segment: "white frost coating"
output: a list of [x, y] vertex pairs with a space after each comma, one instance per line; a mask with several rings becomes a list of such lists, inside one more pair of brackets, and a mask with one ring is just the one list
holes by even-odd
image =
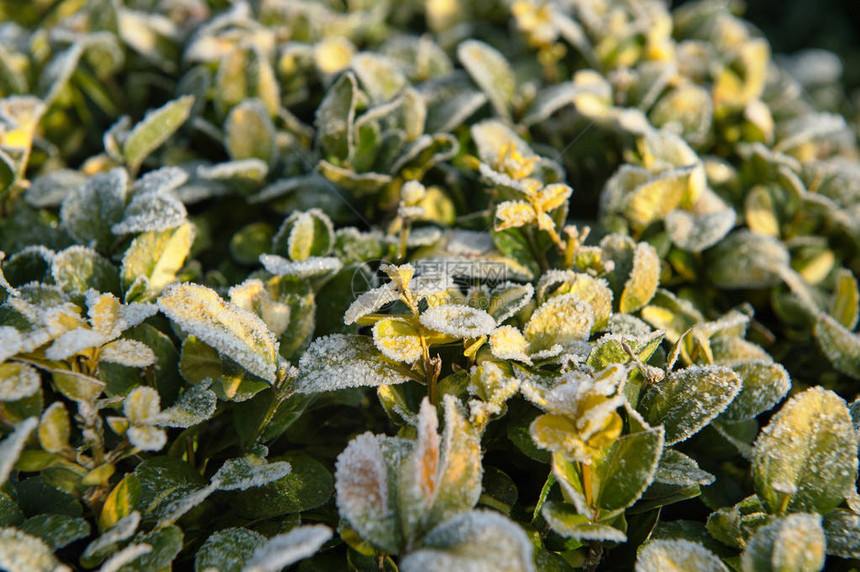
[[164, 508], [158, 511], [163, 515], [159, 519], [156, 525], [156, 529], [171, 525], [178, 521], [182, 516], [205, 500], [209, 496], [219, 488], [220, 482], [214, 477], [212, 482], [207, 486], [185, 495], [174, 501]]
[[704, 485], [711, 485], [715, 479], [713, 475], [699, 468], [695, 460], [673, 449], [668, 448], [664, 450], [655, 474], [655, 482], [671, 485], [681, 486]]
[[154, 550], [150, 544], [143, 543], [141, 544], [131, 544], [115, 554], [104, 563], [98, 572], [116, 572], [123, 566]]
[[97, 174], [90, 178], [82, 185], [68, 194], [63, 201], [59, 213], [62, 226], [80, 243], [88, 243], [93, 239], [94, 225], [93, 216], [96, 215], [101, 224], [114, 222], [120, 220], [125, 204], [128, 182], [128, 173], [122, 168], [113, 168], [109, 172]]
[[0, 402], [9, 402], [18, 400], [29, 396], [33, 394], [39, 389], [41, 380], [40, 376], [37, 370], [28, 364], [22, 363], [11, 363], [0, 365]]
[[461, 572], [531, 572], [535, 570], [532, 556], [533, 546], [525, 532], [512, 521], [498, 513], [487, 511], [470, 511], [455, 516], [430, 531], [423, 540], [422, 548], [407, 555], [401, 562], [400, 569], [404, 572], [420, 572], [446, 570]]
[[132, 190], [135, 195], [140, 195], [150, 193], [164, 193], [174, 190], [186, 182], [188, 178], [188, 173], [179, 167], [167, 166], [150, 172], [137, 179], [134, 184]]
[[337, 458], [335, 475], [336, 487], [336, 503], [341, 517], [347, 520], [363, 538], [377, 539], [390, 534], [390, 529], [396, 525], [395, 518], [389, 506], [388, 469], [379, 438], [368, 431], [354, 438]]
[[108, 338], [100, 333], [88, 328], [77, 328], [59, 336], [45, 351], [45, 357], [50, 360], [55, 360], [60, 361], [65, 360], [88, 349], [97, 347], [108, 341]]
[[104, 532], [87, 546], [82, 555], [82, 559], [89, 559], [101, 553], [108, 551], [117, 543], [131, 537], [137, 529], [141, 520], [141, 514], [136, 510], [122, 518]]
[[357, 297], [344, 314], [344, 323], [347, 325], [352, 325], [359, 319], [367, 315], [375, 312], [387, 304], [396, 301], [400, 298], [399, 288], [392, 281], [381, 286], [365, 292]]
[[687, 570], [699, 572], [729, 572], [729, 570], [718, 557], [698, 543], [687, 540], [665, 540], [661, 539], [652, 541], [646, 544], [639, 550], [635, 568], [636, 572], [664, 572], [668, 570]]
[[494, 330], [496, 323], [492, 316], [482, 310], [467, 306], [451, 304], [431, 307], [422, 313], [419, 319], [422, 325], [432, 330], [445, 334], [462, 338], [475, 338], [489, 334]]
[[273, 335], [262, 320], [254, 314], [222, 299], [213, 289], [196, 284], [175, 284], [167, 286], [157, 302], [160, 309], [173, 321], [186, 331], [238, 363], [250, 372], [271, 383], [275, 381], [278, 345]]
[[565, 294], [553, 298], [539, 307], [532, 315], [523, 332], [535, 351], [547, 349], [556, 344], [564, 345], [569, 343], [588, 339], [594, 324], [594, 315], [590, 305], [582, 301], [574, 294]]
[[0, 326], [0, 364], [21, 352], [24, 346], [24, 339], [21, 333], [15, 328], [11, 326]]
[[492, 299], [488, 311], [494, 318], [499, 325], [522, 309], [533, 298], [535, 290], [533, 286], [529, 283], [521, 284], [510, 282], [505, 282], [494, 287], [491, 292]]
[[[591, 540], [621, 542], [626, 542], [627, 538], [623, 531], [608, 525], [592, 524], [587, 522], [569, 523], [565, 518], [566, 514], [557, 514], [561, 512], [551, 501], [542, 507], [541, 514], [553, 530], [562, 536], [579, 540]], [[566, 482], [566, 479], [559, 479], [559, 482]], [[591, 513], [590, 509], [587, 514]]]
[[749, 540], [741, 557], [742, 570], [746, 571], [760, 570], [762, 562], [770, 564], [773, 570], [823, 570], [825, 562], [825, 547], [826, 543], [821, 514], [794, 513], [775, 520], [757, 529], [754, 536]]
[[183, 203], [171, 194], [154, 191], [135, 195], [125, 209], [122, 221], [112, 226], [110, 231], [116, 235], [120, 235], [152, 231], [162, 231], [177, 227], [187, 220], [187, 212]]
[[93, 329], [105, 335], [109, 340], [117, 337], [124, 331], [138, 325], [148, 318], [155, 315], [158, 311], [157, 305], [147, 303], [120, 304], [117, 297], [110, 293], [103, 293], [90, 289], [85, 293], [85, 298], [88, 309], [88, 317]]
[[160, 450], [166, 445], [167, 439], [166, 432], [162, 429], [150, 426], [131, 426], [127, 432], [127, 436], [131, 444], [142, 451], [150, 451], [155, 452]]
[[300, 261], [291, 261], [278, 255], [266, 254], [260, 255], [260, 262], [267, 271], [277, 276], [289, 276], [303, 278], [308, 278], [322, 276], [338, 272], [343, 266], [342, 262], [336, 257], [311, 257], [306, 260]]
[[157, 359], [152, 349], [142, 342], [134, 340], [122, 339], [110, 343], [101, 348], [99, 355], [100, 361], [115, 363], [131, 367], [144, 368], [156, 363]]
[[287, 475], [292, 471], [289, 463], [282, 461], [268, 462], [263, 458], [253, 455], [247, 455], [240, 458], [228, 459], [219, 469], [213, 477], [213, 482], [217, 481], [219, 490], [246, 490], [250, 488], [258, 487], [280, 479]]
[[0, 528], [0, 569], [10, 572], [50, 572], [71, 571], [68, 567], [59, 563], [52, 553], [52, 549], [40, 538], [28, 534], [20, 530], [11, 528]]
[[298, 364], [299, 374], [294, 389], [297, 393], [316, 393], [355, 387], [399, 384], [408, 380], [408, 376], [401, 371], [396, 364], [379, 355], [372, 339], [363, 336], [335, 334], [313, 340], [310, 346], [301, 357]]
[[314, 554], [332, 537], [332, 531], [325, 525], [304, 525], [296, 528], [287, 533], [273, 537], [263, 546], [257, 549], [242, 572], [278, 572], [285, 567]]
[[465, 230], [456, 230], [449, 233], [446, 246], [446, 251], [454, 255], [471, 256], [479, 256], [495, 249], [495, 247], [490, 234], [486, 232]]
[[207, 420], [213, 415], [217, 405], [217, 395], [209, 389], [210, 381], [205, 380], [188, 388], [174, 404], [158, 414], [156, 423], [161, 426], [183, 428], [187, 428]]
[[14, 465], [22, 451], [30, 434], [36, 427], [39, 421], [37, 417], [30, 417], [16, 425], [14, 431], [0, 443], [0, 486], [5, 484], [10, 475]]

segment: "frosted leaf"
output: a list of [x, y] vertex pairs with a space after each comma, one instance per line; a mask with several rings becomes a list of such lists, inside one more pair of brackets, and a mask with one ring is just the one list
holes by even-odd
[[678, 486], [711, 485], [715, 480], [715, 476], [699, 468], [695, 460], [674, 449], [665, 448], [663, 452], [654, 478], [655, 482], [670, 485]]
[[266, 544], [256, 549], [242, 572], [278, 572], [285, 567], [314, 554], [332, 537], [332, 531], [325, 525], [304, 525], [296, 528], [287, 533], [272, 537]]
[[571, 538], [582, 541], [599, 541], [626, 542], [627, 537], [621, 530], [605, 524], [593, 524], [586, 515], [578, 513], [569, 505], [561, 505], [551, 501], [543, 505], [541, 513], [553, 531], [567, 538]]
[[841, 325], [833, 318], [825, 314], [821, 314], [813, 330], [817, 344], [836, 370], [856, 379], [860, 379], [860, 337]]
[[120, 235], [147, 232], [156, 232], [168, 230], [179, 226], [187, 220], [187, 212], [183, 203], [171, 194], [160, 192], [149, 192], [134, 195], [124, 212], [122, 220], [110, 228], [114, 235]]
[[860, 554], [860, 516], [852, 510], [836, 509], [824, 516], [823, 524], [826, 537], [826, 552], [843, 558], [857, 559]]
[[315, 278], [333, 274], [339, 271], [343, 266], [342, 262], [336, 257], [312, 257], [302, 261], [291, 261], [278, 255], [266, 254], [260, 255], [260, 262], [268, 272], [277, 276], [287, 276], [305, 279], [308, 278]]
[[30, 186], [25, 190], [24, 199], [32, 206], [39, 208], [51, 208], [60, 206], [66, 196], [85, 183], [86, 177], [78, 172], [70, 169], [58, 169], [32, 179]]
[[249, 279], [239, 285], [231, 287], [228, 293], [231, 302], [242, 308], [254, 312], [264, 321], [269, 329], [275, 336], [280, 336], [286, 331], [290, 324], [291, 310], [290, 306], [273, 299], [261, 280], [257, 279]]
[[[361, 537], [390, 552], [398, 552], [400, 547], [400, 534], [393, 501], [393, 494], [389, 490], [389, 470], [385, 451], [386, 438], [367, 432], [354, 438], [337, 458], [335, 475], [337, 506], [341, 517], [348, 521]], [[398, 441], [391, 441], [392, 445]]]
[[[479, 167], [479, 172], [484, 183], [488, 186], [512, 192], [517, 194], [524, 195], [528, 194], [528, 188], [525, 183], [515, 179], [504, 173], [499, 172], [489, 165], [482, 162]], [[506, 201], [513, 203], [521, 203], [521, 201]]]
[[487, 312], [495, 319], [497, 324], [500, 324], [520, 311], [534, 297], [534, 287], [530, 284], [518, 284], [510, 282], [505, 282], [494, 287], [491, 292], [491, 299]]
[[37, 427], [39, 420], [35, 417], [30, 417], [21, 422], [16, 425], [12, 433], [7, 436], [0, 444], [0, 486], [6, 483], [17, 460], [23, 450], [30, 433]]
[[409, 83], [396, 62], [384, 56], [378, 55], [372, 52], [361, 52], [352, 58], [352, 67], [365, 90], [373, 101], [377, 103], [388, 101], [395, 97]]
[[163, 429], [150, 426], [141, 426], [133, 425], [128, 430], [126, 435], [130, 443], [139, 450], [156, 452], [161, 450], [167, 444], [167, 434]]
[[265, 459], [254, 454], [250, 454], [240, 458], [229, 459], [222, 465], [213, 477], [213, 482], [217, 482], [219, 490], [246, 490], [250, 488], [257, 487], [276, 481], [291, 473], [291, 465], [285, 461], [269, 462]]
[[752, 471], [756, 492], [769, 512], [800, 511], [829, 512], [853, 493], [857, 474], [857, 443], [849, 411], [844, 401], [833, 392], [816, 387], [794, 396], [780, 410], [760, 433], [754, 444], [752, 463]]
[[167, 285], [175, 280], [177, 274], [189, 253], [196, 232], [193, 224], [185, 223], [174, 229], [158, 232], [147, 232], [136, 236], [123, 256], [120, 273], [122, 284], [128, 293], [136, 280], [145, 279], [145, 288], [136, 299], [151, 300], [158, 296]]
[[28, 364], [20, 363], [4, 363], [0, 365], [0, 402], [7, 402], [16, 401], [32, 395], [39, 390], [41, 383], [41, 379], [37, 370]]
[[737, 365], [733, 368], [742, 381], [742, 388], [738, 395], [721, 415], [721, 419], [736, 421], [753, 418], [762, 413], [771, 409], [786, 396], [791, 388], [791, 380], [789, 374], [781, 364], [756, 361]]
[[492, 332], [496, 323], [492, 316], [482, 310], [466, 306], [449, 304], [430, 307], [420, 315], [420, 323], [431, 330], [460, 338], [475, 338], [486, 335]]
[[242, 572], [246, 562], [253, 555], [254, 551], [266, 544], [266, 537], [256, 532], [243, 528], [229, 528], [212, 533], [198, 550], [195, 556], [195, 570], [201, 571], [236, 572]]
[[790, 256], [783, 243], [774, 237], [757, 234], [742, 229], [733, 233], [721, 241], [707, 253], [706, 262], [708, 269], [708, 276], [717, 287], [729, 289], [740, 288], [765, 288], [780, 284], [780, 270], [788, 267]]
[[159, 528], [171, 525], [177, 522], [181, 517], [201, 503], [214, 492], [219, 489], [219, 482], [213, 477], [213, 482], [209, 485], [184, 495], [163, 507], [159, 507], [158, 511], [159, 517], [156, 527]]
[[123, 414], [134, 424], [151, 424], [155, 421], [160, 411], [160, 396], [157, 390], [151, 387], [144, 386], [133, 389], [127, 396], [123, 403]]
[[532, 315], [524, 330], [525, 335], [530, 344], [532, 351], [537, 352], [551, 347], [557, 344], [566, 344], [577, 341], [589, 339], [594, 323], [594, 316], [590, 306], [573, 294], [565, 294], [551, 299], [539, 307]]
[[38, 514], [29, 518], [18, 526], [26, 533], [42, 539], [51, 549], [56, 550], [62, 549], [75, 541], [90, 536], [90, 524], [82, 518], [63, 514]]
[[172, 166], [166, 166], [147, 173], [136, 180], [131, 191], [136, 195], [142, 195], [150, 193], [168, 193], [174, 191], [188, 180], [188, 173], [181, 168]]
[[731, 369], [720, 366], [692, 366], [671, 373], [662, 381], [649, 385], [643, 392], [637, 408], [649, 424], [658, 425], [662, 423], [666, 431], [666, 444], [670, 445], [685, 440], [703, 428], [720, 413], [725, 410], [741, 389], [742, 381]]
[[82, 561], [91, 561], [100, 559], [112, 551], [116, 544], [131, 537], [137, 529], [141, 520], [141, 513], [135, 510], [119, 520], [112, 526], [103, 531], [95, 540], [88, 544], [81, 557]]
[[801, 145], [816, 142], [816, 140], [825, 140], [834, 139], [850, 130], [843, 115], [829, 113], [808, 113], [780, 123], [777, 130], [777, 141], [772, 150], [778, 152], [788, 152]]
[[490, 336], [489, 340], [491, 353], [499, 359], [520, 361], [526, 363], [532, 363], [528, 356], [528, 342], [520, 331], [516, 328], [512, 326], [501, 326], [494, 331]]
[[503, 122], [491, 119], [483, 121], [471, 126], [470, 132], [478, 151], [478, 156], [482, 163], [493, 165], [497, 163], [505, 146], [513, 145], [518, 153], [522, 155], [525, 160], [537, 157], [528, 144]]
[[188, 118], [194, 100], [194, 96], [183, 96], [167, 103], [159, 108], [147, 111], [142, 120], [136, 124], [124, 139], [122, 153], [132, 170], [136, 171], [146, 157], [170, 138]]
[[69, 448], [69, 442], [71, 427], [68, 411], [62, 401], [56, 401], [43, 411], [38, 430], [38, 436], [40, 444], [44, 450], [53, 453], [59, 453]]
[[404, 536], [408, 538], [414, 538], [425, 524], [427, 510], [435, 500], [442, 469], [440, 462], [440, 442], [438, 432], [438, 420], [435, 407], [431, 406], [426, 397], [421, 402], [416, 420], [417, 438], [411, 451], [400, 468], [399, 475], [399, 486], [396, 492], [399, 506], [399, 517]]
[[398, 368], [398, 364], [381, 356], [370, 338], [363, 336], [335, 334], [315, 339], [299, 360], [298, 364], [299, 374], [295, 382], [294, 390], [298, 393], [316, 393], [354, 387], [388, 385], [392, 385], [404, 382], [409, 379], [408, 375]]
[[596, 341], [588, 356], [587, 363], [598, 371], [612, 364], [628, 364], [633, 360], [624, 348], [625, 344], [641, 362], [646, 363], [657, 349], [664, 338], [665, 333], [660, 331], [640, 335], [618, 334], [606, 334]]
[[636, 572], [668, 572], [672, 571], [697, 572], [729, 572], [729, 568], [714, 554], [699, 543], [688, 540], [678, 539], [659, 539], [646, 543], [638, 552], [635, 568]]
[[108, 172], [97, 174], [91, 177], [82, 185], [67, 195], [60, 208], [60, 219], [62, 225], [70, 235], [83, 245], [88, 245], [94, 242], [101, 248], [107, 249], [115, 240], [109, 228], [122, 219], [129, 181], [127, 172], [121, 168], [114, 168]]
[[453, 517], [430, 531], [424, 538], [420, 548], [406, 555], [401, 561], [400, 568], [403, 572], [422, 572], [430, 570], [456, 570], [460, 572], [534, 572], [533, 547], [525, 532], [511, 520], [496, 512], [484, 511], [470, 511]]
[[138, 559], [143, 556], [152, 552], [153, 548], [150, 544], [142, 543], [137, 543], [129, 545], [112, 555], [100, 568], [100, 572], [117, 572], [123, 567]]
[[73, 294], [78, 294], [92, 288], [102, 291], [113, 291], [118, 289], [118, 278], [116, 269], [112, 263], [91, 248], [75, 245], [58, 252], [51, 262], [51, 275], [56, 285], [65, 292]]
[[329, 89], [316, 110], [315, 125], [317, 129], [318, 142], [325, 155], [345, 159], [352, 153], [354, 132], [353, 126], [355, 121], [356, 107], [359, 94], [357, 83], [355, 77], [350, 71], [341, 76]]
[[475, 82], [487, 96], [498, 114], [505, 118], [509, 118], [512, 101], [516, 93], [516, 80], [510, 65], [500, 52], [486, 44], [477, 40], [470, 39], [460, 43], [457, 49], [458, 58]]
[[518, 228], [526, 225], [535, 222], [538, 215], [533, 207], [526, 201], [505, 201], [497, 205], [495, 213], [495, 217], [497, 221], [494, 228], [498, 231], [513, 228]]
[[46, 349], [45, 353], [45, 357], [50, 360], [63, 361], [86, 350], [100, 346], [110, 339], [98, 332], [87, 328], [77, 328], [64, 333], [55, 339], [51, 346]]
[[0, 326], [0, 363], [4, 362], [22, 351], [25, 345], [24, 337], [19, 330], [11, 326]]
[[217, 404], [217, 395], [209, 389], [210, 383], [205, 381], [191, 385], [186, 389], [175, 403], [158, 414], [156, 423], [161, 426], [185, 428], [193, 426], [209, 419], [214, 414]]
[[400, 293], [394, 283], [388, 283], [360, 294], [352, 303], [344, 314], [344, 324], [351, 325], [363, 317], [376, 312], [384, 306], [400, 299]]
[[822, 517], [818, 514], [800, 513], [788, 515], [758, 528], [748, 543], [741, 557], [741, 565], [744, 572], [754, 572], [760, 570], [779, 570], [816, 571], [824, 569], [826, 540], [822, 524]]
[[70, 568], [59, 563], [52, 553], [52, 549], [41, 539], [14, 528], [0, 528], [0, 568], [9, 572], [63, 572], [70, 571]]
[[86, 294], [89, 320], [94, 330], [102, 334], [108, 339], [115, 339], [124, 331], [138, 325], [148, 318], [155, 315], [159, 309], [153, 304], [143, 303], [121, 304], [114, 294], [102, 294], [94, 290], [89, 290]]
[[397, 362], [408, 363], [413, 363], [421, 357], [423, 350], [421, 339], [422, 334], [415, 325], [408, 319], [396, 317], [380, 319], [373, 327], [373, 340], [376, 347], [384, 356]]
[[106, 362], [115, 363], [130, 367], [143, 368], [147, 367], [156, 363], [157, 359], [152, 349], [142, 342], [128, 339], [122, 339], [104, 345], [99, 351], [99, 359]]
[[643, 230], [651, 223], [662, 219], [672, 211], [679, 207], [688, 197], [691, 177], [694, 167], [690, 166], [670, 170], [638, 186], [628, 194], [624, 203], [623, 212], [633, 228]]
[[270, 383], [274, 383], [278, 351], [277, 341], [261, 319], [252, 313], [224, 300], [214, 291], [204, 286], [193, 284], [178, 284], [167, 287], [158, 301], [159, 308], [183, 329], [239, 364], [250, 372]]
[[841, 325], [850, 330], [855, 327], [860, 316], [860, 289], [858, 289], [858, 284], [852, 273], [848, 270], [844, 269], [840, 269], [837, 274], [837, 281], [832, 300], [828, 313]]
[[633, 258], [633, 267], [623, 290], [620, 301], [619, 310], [623, 313], [630, 313], [642, 308], [653, 298], [659, 284], [660, 272], [660, 261], [655, 248], [648, 243], [637, 243]]
[[730, 208], [725, 208], [715, 212], [702, 214], [697, 214], [678, 209], [668, 214], [665, 219], [665, 225], [670, 238], [675, 245], [684, 250], [692, 252], [700, 252], [714, 245], [729, 233], [734, 226], [737, 216], [734, 210]]
[[571, 81], [548, 86], [540, 90], [531, 104], [527, 112], [521, 121], [525, 125], [529, 126], [546, 120], [557, 111], [567, 106], [575, 103], [577, 98], [580, 94], [580, 89]]

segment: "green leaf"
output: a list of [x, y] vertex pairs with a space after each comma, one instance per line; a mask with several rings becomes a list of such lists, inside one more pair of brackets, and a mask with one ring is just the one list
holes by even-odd
[[576, 294], [567, 294], [556, 296], [540, 306], [532, 315], [524, 329], [524, 335], [529, 342], [531, 351], [536, 352], [550, 349], [557, 345], [566, 345], [573, 342], [587, 340], [590, 336], [594, 322], [594, 315], [590, 305], [580, 300]]
[[400, 68], [394, 60], [371, 52], [363, 52], [353, 57], [352, 62], [352, 67], [366, 92], [374, 102], [381, 103], [389, 101], [395, 97], [402, 89], [408, 85], [408, 81]]
[[291, 467], [290, 472], [276, 481], [256, 487], [230, 493], [231, 505], [242, 515], [248, 518], [268, 518], [310, 510], [326, 503], [333, 493], [332, 476], [323, 465], [307, 456], [299, 454], [289, 454], [284, 456], [271, 458], [270, 462], [279, 466], [284, 463]]
[[155, 514], [162, 509], [169, 506], [172, 502], [200, 489], [206, 485], [205, 481], [193, 467], [177, 458], [164, 456], [148, 458], [136, 467], [134, 474], [139, 481], [140, 489], [137, 507], [146, 515]]
[[82, 246], [72, 246], [56, 254], [52, 262], [51, 271], [55, 284], [64, 291], [73, 294], [80, 294], [91, 288], [101, 292], [110, 292], [117, 293], [119, 289], [119, 279], [116, 267], [108, 260], [100, 255], [93, 249]]
[[182, 376], [188, 383], [197, 384], [207, 379], [214, 380], [220, 379], [222, 375], [222, 361], [216, 350], [192, 335], [183, 340], [179, 364], [179, 369]]
[[41, 384], [41, 378], [37, 370], [28, 364], [20, 363], [11, 362], [0, 364], [0, 402], [11, 402], [26, 398], [38, 392]]
[[666, 447], [662, 454], [654, 479], [658, 483], [677, 486], [710, 485], [715, 481], [715, 476], [701, 469], [695, 460], [680, 452]]
[[250, 572], [278, 572], [285, 567], [314, 554], [332, 537], [332, 531], [325, 525], [307, 525], [297, 527], [287, 533], [276, 536], [270, 539], [261, 547], [257, 548], [248, 562], [245, 571]]
[[292, 390], [299, 393], [317, 393], [353, 387], [401, 384], [409, 379], [397, 363], [382, 356], [376, 348], [372, 340], [365, 336], [335, 334], [316, 339], [302, 356], [298, 363], [299, 373]]
[[243, 572], [246, 563], [257, 549], [265, 545], [267, 541], [266, 537], [253, 531], [243, 528], [229, 528], [212, 533], [198, 550], [195, 556], [195, 570], [201, 572], [214, 568], [220, 572]]
[[486, 44], [477, 40], [470, 39], [460, 43], [457, 49], [458, 57], [465, 68], [475, 82], [487, 96], [498, 114], [505, 118], [510, 118], [513, 99], [516, 94], [516, 79], [510, 65], [500, 52]]
[[238, 263], [245, 265], [252, 266], [257, 265], [260, 255], [269, 251], [272, 239], [274, 234], [274, 230], [271, 225], [261, 222], [247, 224], [235, 234], [230, 240], [229, 249], [231, 255]]
[[708, 277], [716, 287], [728, 289], [751, 288], [767, 288], [778, 284], [781, 280], [781, 272], [789, 266], [789, 254], [782, 242], [773, 237], [754, 233], [747, 230], [739, 230], [728, 236], [707, 253], [706, 264]]
[[181, 530], [176, 526], [168, 526], [136, 538], [137, 543], [150, 545], [152, 549], [119, 569], [119, 572], [156, 572], [169, 566], [182, 549], [184, 536]]
[[860, 316], [860, 293], [857, 282], [850, 270], [840, 269], [837, 276], [837, 282], [832, 303], [828, 313], [841, 325], [849, 330], [853, 329], [856, 325]]
[[860, 558], [860, 517], [852, 511], [840, 508], [829, 512], [824, 517], [823, 526], [826, 537], [826, 553], [845, 558], [855, 559]]
[[753, 418], [762, 413], [771, 409], [788, 394], [791, 387], [791, 381], [788, 373], [783, 366], [775, 363], [769, 363], [757, 361], [738, 365], [733, 368], [742, 381], [741, 391], [723, 412], [719, 418], [731, 421], [737, 421]]
[[53, 550], [57, 550], [79, 539], [87, 537], [90, 533], [90, 525], [82, 518], [56, 514], [42, 514], [30, 518], [20, 525], [19, 529], [26, 533], [44, 540]]
[[356, 107], [359, 94], [355, 76], [349, 72], [342, 75], [330, 88], [317, 108], [315, 122], [319, 144], [325, 156], [342, 160], [352, 155]]
[[817, 514], [800, 513], [786, 516], [759, 528], [747, 545], [741, 557], [742, 572], [816, 572], [823, 569], [825, 562], [825, 538], [821, 516]]
[[665, 572], [671, 570], [690, 572], [729, 572], [729, 568], [715, 555], [699, 543], [687, 540], [655, 540], [646, 544], [638, 550], [636, 565], [636, 572]]
[[622, 436], [606, 449], [602, 451], [592, 459], [592, 477], [593, 497], [602, 513], [613, 514], [630, 506], [638, 500], [654, 479], [663, 449], [664, 432], [659, 426], [647, 430]]
[[741, 380], [731, 369], [720, 366], [694, 366], [673, 372], [662, 380], [647, 385], [643, 390], [637, 409], [649, 424], [663, 424], [666, 432], [666, 444], [671, 445], [687, 439], [704, 427], [727, 407], [741, 389]]
[[512, 521], [497, 513], [486, 511], [470, 511], [453, 517], [433, 529], [424, 537], [420, 548], [408, 554], [401, 560], [400, 567], [401, 572], [421, 572], [429, 570], [498, 570], [528, 572], [534, 572], [532, 544], [523, 530]]
[[215, 291], [204, 286], [193, 284], [179, 284], [167, 287], [158, 300], [159, 307], [169, 318], [186, 331], [216, 349], [222, 355], [232, 359], [253, 374], [274, 384], [278, 353], [277, 342], [262, 320], [250, 312], [223, 300]]
[[291, 470], [289, 463], [283, 462], [267, 462], [266, 459], [250, 454], [240, 458], [229, 459], [222, 465], [213, 477], [213, 481], [218, 481], [218, 490], [244, 490], [265, 485], [278, 480], [289, 474]]
[[847, 329], [833, 318], [825, 314], [821, 314], [813, 330], [817, 344], [836, 370], [856, 379], [860, 379], [860, 337]]
[[631, 313], [642, 308], [653, 298], [659, 284], [660, 272], [660, 261], [655, 248], [648, 243], [638, 243], [635, 248], [633, 256], [633, 265], [628, 279], [624, 286], [619, 303], [619, 311], [623, 313]]
[[123, 144], [122, 154], [133, 172], [137, 171], [145, 158], [170, 138], [188, 118], [194, 100], [194, 96], [183, 96], [168, 103], [157, 109], [149, 111], [139, 123], [130, 131]]
[[772, 419], [756, 440], [753, 452], [752, 469], [756, 492], [770, 513], [813, 511], [823, 514], [835, 508], [854, 491], [854, 483], [857, 477], [857, 442], [848, 409], [844, 401], [833, 392], [817, 387], [805, 391], [789, 400]]
[[104, 530], [114, 526], [121, 520], [131, 515], [138, 503], [141, 489], [140, 480], [133, 472], [124, 476], [113, 489], [107, 498], [98, 519], [99, 529]]
[[268, 112], [259, 100], [247, 99], [232, 109], [228, 116], [224, 127], [225, 133], [225, 146], [231, 159], [238, 160], [253, 158], [259, 159], [271, 165], [277, 156], [277, 135]]
[[272, 240], [272, 253], [287, 257], [294, 261], [304, 261], [312, 257], [327, 256], [331, 253], [335, 240], [334, 228], [330, 219], [320, 209], [311, 209], [305, 212], [299, 211], [294, 213], [283, 222]]
[[627, 538], [624, 532], [606, 524], [593, 524], [587, 516], [578, 513], [569, 505], [562, 505], [552, 502], [547, 502], [542, 508], [541, 513], [554, 532], [568, 538], [572, 538], [581, 541], [598, 541], [625, 542]]
[[137, 528], [140, 523], [141, 517], [139, 512], [134, 511], [103, 531], [103, 533], [90, 543], [85, 548], [80, 560], [81, 564], [89, 568], [94, 567], [104, 560], [110, 553], [116, 551], [118, 543], [128, 539], [134, 534]]
[[82, 245], [89, 245], [94, 242], [99, 250], [106, 251], [112, 246], [115, 240], [111, 227], [122, 220], [126, 201], [129, 179], [127, 171], [121, 168], [113, 168], [109, 172], [97, 174], [87, 179], [85, 183], [72, 190], [65, 198], [60, 209], [60, 218], [63, 228]]

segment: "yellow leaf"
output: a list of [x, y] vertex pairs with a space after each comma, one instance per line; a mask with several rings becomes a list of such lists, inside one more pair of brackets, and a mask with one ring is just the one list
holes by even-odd
[[374, 342], [378, 349], [388, 358], [405, 363], [413, 363], [421, 357], [423, 351], [421, 343], [421, 338], [417, 328], [409, 319], [401, 318], [386, 318], [377, 322], [373, 329]]
[[497, 205], [495, 214], [497, 221], [495, 228], [498, 231], [510, 228], [519, 228], [536, 220], [536, 214], [531, 205], [524, 201], [507, 201]]

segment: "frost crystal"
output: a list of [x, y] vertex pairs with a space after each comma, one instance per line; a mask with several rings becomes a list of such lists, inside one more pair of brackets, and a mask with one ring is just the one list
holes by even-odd
[[39, 422], [38, 418], [31, 417], [15, 425], [15, 430], [0, 443], [0, 486], [6, 483], [17, 459], [23, 450], [30, 433], [36, 428]]
[[141, 513], [135, 510], [118, 521], [87, 546], [82, 555], [82, 559], [90, 559], [108, 552], [118, 543], [131, 537], [137, 529], [141, 520]]
[[432, 306], [420, 315], [420, 323], [430, 329], [441, 333], [462, 338], [475, 338], [490, 334], [495, 327], [495, 321], [492, 316], [482, 310], [467, 306], [455, 305]]
[[278, 572], [284, 568], [317, 552], [323, 544], [332, 537], [332, 530], [323, 525], [304, 525], [296, 528], [285, 534], [274, 536], [264, 545], [256, 550], [244, 569], [244, 572]]
[[118, 572], [124, 566], [144, 555], [152, 552], [153, 548], [150, 544], [143, 543], [139, 544], [131, 544], [116, 553], [104, 563], [100, 569], [100, 572]]
[[0, 364], [0, 402], [12, 402], [29, 396], [35, 393], [39, 389], [41, 381], [39, 373], [30, 365], [21, 363], [8, 363], [6, 364]]
[[400, 293], [394, 283], [387, 283], [387, 284], [370, 290], [359, 295], [352, 303], [344, 314], [344, 323], [347, 325], [352, 325], [359, 319], [367, 315], [375, 312], [387, 304], [396, 301], [400, 298]]
[[213, 414], [217, 405], [217, 395], [209, 389], [210, 382], [203, 381], [187, 388], [174, 405], [160, 412], [157, 416], [157, 424], [168, 427], [186, 428], [200, 423], [210, 418]]
[[262, 320], [252, 313], [224, 300], [214, 291], [204, 286], [192, 284], [176, 284], [167, 287], [157, 303], [161, 310], [187, 332], [234, 360], [252, 373], [271, 383], [275, 381], [276, 360], [278, 344]]
[[661, 540], [653, 540], [643, 547], [639, 552], [636, 564], [636, 572], [663, 572], [667, 570], [695, 570], [699, 572], [729, 572], [729, 570], [718, 557], [698, 543], [687, 540]]
[[106, 342], [107, 338], [101, 334], [88, 328], [77, 328], [59, 336], [45, 352], [45, 357], [51, 360], [62, 361], [85, 350], [99, 346]]
[[14, 528], [0, 528], [0, 568], [12, 572], [64, 572], [72, 570], [64, 565], [59, 564], [53, 555], [50, 547], [40, 538], [32, 536]]
[[108, 362], [115, 363], [131, 367], [144, 368], [156, 363], [157, 359], [153, 351], [144, 343], [134, 340], [118, 340], [104, 346], [99, 353], [100, 360]]
[[295, 391], [299, 393], [316, 393], [353, 387], [391, 385], [407, 381], [407, 375], [401, 371], [396, 363], [390, 361], [379, 355], [372, 340], [366, 337], [334, 334], [313, 341], [298, 363], [299, 375], [296, 381]]
[[217, 482], [219, 490], [243, 490], [264, 485], [282, 478], [291, 472], [291, 467], [289, 463], [281, 461], [273, 462], [268, 462], [263, 458], [253, 455], [247, 456], [235, 459], [228, 459], [216, 473], [212, 480]]
[[291, 261], [278, 255], [266, 254], [260, 255], [260, 262], [268, 272], [277, 276], [288, 276], [300, 278], [310, 278], [328, 275], [338, 272], [343, 266], [339, 259], [334, 257], [312, 257], [302, 261]]
[[122, 221], [112, 226], [111, 230], [115, 235], [119, 235], [153, 231], [164, 231], [179, 226], [187, 219], [187, 212], [183, 203], [170, 194], [154, 191], [135, 195], [127, 207], [125, 208]]

